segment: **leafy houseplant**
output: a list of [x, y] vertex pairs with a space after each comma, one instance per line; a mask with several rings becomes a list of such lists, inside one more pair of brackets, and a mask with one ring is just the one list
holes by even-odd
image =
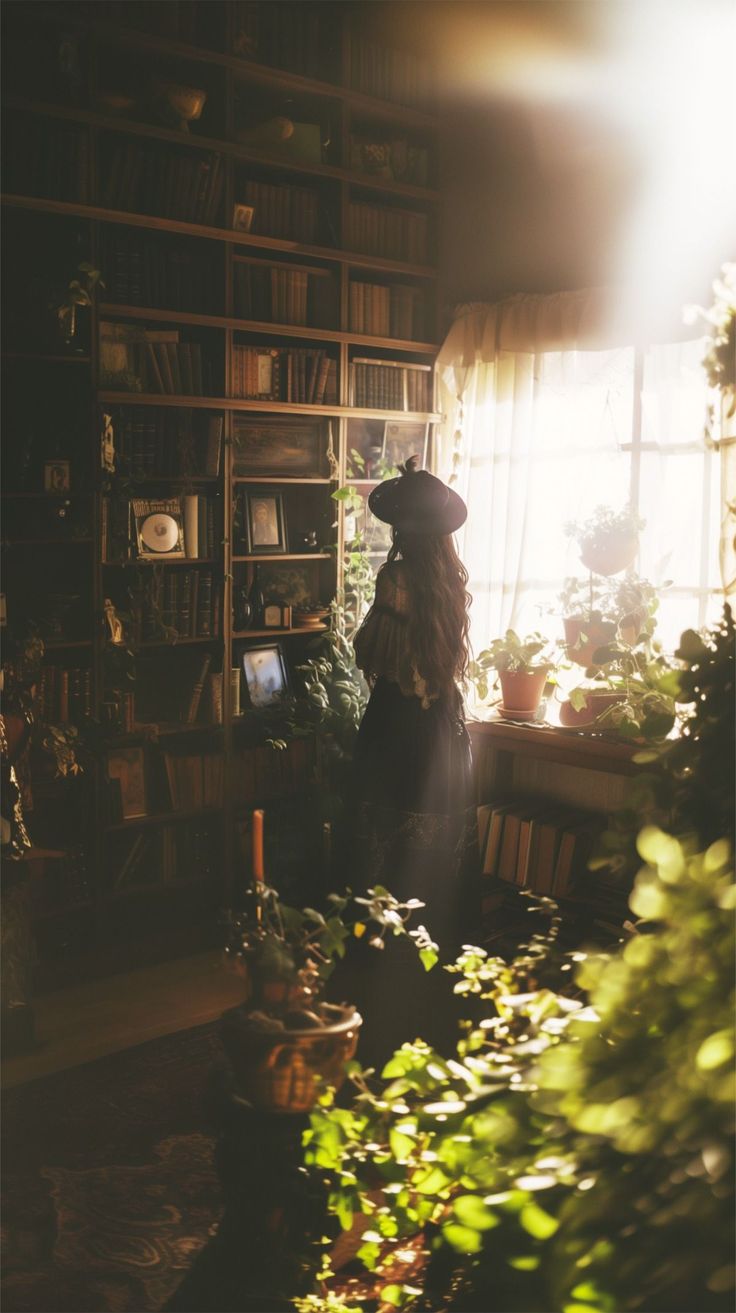
[[548, 641], [541, 633], [533, 633], [523, 638], [510, 628], [503, 637], [493, 640], [489, 647], [481, 652], [469, 668], [469, 675], [482, 699], [488, 696], [488, 672], [495, 669], [500, 683], [504, 709], [533, 717], [537, 712], [548, 676], [554, 664], [550, 654]]
[[610, 646], [599, 654], [608, 658], [603, 664], [596, 666], [593, 679], [587, 687], [580, 686], [570, 691], [567, 702], [560, 704], [560, 721], [565, 727], [578, 728], [593, 726], [598, 730], [611, 729], [625, 737], [646, 741], [664, 739], [674, 726], [677, 716], [677, 703], [682, 699], [679, 672], [666, 657], [624, 647]]
[[591, 574], [586, 581], [571, 577], [566, 579], [559, 600], [563, 621], [567, 656], [576, 663], [588, 667], [598, 664], [594, 659], [599, 650], [616, 641], [632, 646], [650, 640], [656, 627], [656, 614], [659, 603], [655, 587], [630, 569], [619, 581], [601, 580]]
[[223, 1039], [244, 1096], [256, 1106], [291, 1112], [309, 1110], [324, 1085], [339, 1087], [344, 1077], [344, 1063], [354, 1055], [361, 1019], [352, 1007], [325, 1003], [323, 996], [327, 981], [352, 939], [368, 936], [368, 943], [380, 950], [386, 935], [410, 935], [427, 970], [437, 962], [435, 947], [423, 928], [407, 931], [408, 920], [422, 904], [416, 899], [401, 904], [382, 886], [368, 890], [364, 898], [349, 893], [328, 895], [326, 914], [311, 908], [301, 909], [283, 905], [276, 890], [257, 879], [250, 888], [248, 908], [230, 913], [226, 953], [240, 965], [246, 981], [247, 995], [244, 1005], [226, 1014]]
[[594, 573], [606, 576], [617, 574], [631, 565], [638, 551], [638, 533], [645, 523], [630, 506], [618, 512], [605, 505], [600, 505], [582, 522], [570, 521], [565, 526], [565, 533], [579, 544], [581, 562]]

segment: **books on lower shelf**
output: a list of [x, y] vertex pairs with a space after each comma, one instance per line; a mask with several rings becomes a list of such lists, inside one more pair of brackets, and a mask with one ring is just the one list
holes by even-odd
[[355, 280], [349, 286], [349, 320], [351, 332], [410, 340], [423, 340], [426, 334], [426, 318], [424, 297], [420, 289], [406, 285], [384, 285]]
[[337, 361], [322, 348], [285, 348], [248, 346], [235, 343], [233, 350], [232, 396], [240, 399], [282, 401], [300, 404], [334, 404], [337, 399]]
[[91, 717], [93, 713], [92, 686], [92, 672], [89, 668], [65, 667], [58, 665], [44, 665], [41, 670], [36, 696], [39, 718], [47, 724], [75, 722], [85, 717]]
[[346, 244], [349, 248], [363, 253], [416, 264], [426, 264], [429, 253], [429, 236], [428, 217], [420, 212], [362, 202], [351, 202], [348, 206], [346, 237]]
[[317, 240], [319, 207], [317, 193], [314, 188], [268, 183], [247, 179], [236, 185], [236, 201], [254, 207], [250, 231], [255, 234], [296, 241], [305, 244], [315, 244]]
[[285, 794], [299, 793], [307, 787], [311, 760], [312, 746], [307, 740], [297, 739], [289, 742], [286, 750], [276, 751], [269, 747], [259, 746], [245, 747], [236, 752], [236, 759], [233, 775], [236, 807], [245, 807]]
[[302, 267], [292, 269], [240, 257], [234, 262], [235, 311], [240, 318], [305, 326], [314, 318], [316, 291], [329, 277], [328, 271], [319, 268], [309, 269]]
[[111, 390], [171, 395], [203, 395], [214, 391], [212, 362], [204, 355], [200, 342], [181, 342], [179, 329], [150, 329], [137, 325], [102, 322], [100, 326], [100, 385]]
[[133, 478], [145, 478], [201, 475], [215, 477], [220, 473], [224, 423], [222, 414], [215, 415], [181, 408], [175, 409], [119, 406], [113, 409], [110, 415], [115, 471]]
[[172, 146], [164, 148], [133, 141], [113, 141], [101, 155], [106, 165], [100, 191], [102, 205], [114, 209], [151, 214], [206, 226], [216, 225], [221, 218], [220, 207], [224, 187], [225, 173], [222, 156], [216, 152], [192, 152]]
[[8, 143], [3, 162], [4, 178], [3, 188], [7, 192], [73, 202], [88, 203], [90, 148], [88, 130], [47, 117], [8, 115], [6, 121]]
[[432, 408], [433, 366], [355, 357], [349, 367], [350, 404], [354, 406], [412, 412], [429, 412]]
[[173, 641], [177, 638], [216, 638], [220, 636], [221, 607], [221, 579], [215, 579], [211, 568], [183, 568], [166, 572], [162, 584], [157, 580], [147, 581], [137, 601], [134, 613], [134, 634], [137, 642]]
[[164, 751], [163, 755], [172, 809], [177, 812], [200, 808], [221, 806], [224, 798], [225, 761], [223, 753], [181, 754]]
[[483, 877], [496, 877], [513, 885], [556, 898], [568, 896], [587, 870], [587, 862], [603, 823], [599, 817], [543, 800], [510, 801], [502, 798], [478, 807], [478, 833]]
[[217, 277], [217, 265], [202, 247], [209, 244], [197, 243], [195, 249], [181, 241], [161, 241], [133, 230], [112, 230], [107, 237], [102, 266], [105, 270], [106, 299], [119, 304], [215, 313], [222, 309], [217, 292], [222, 283]]

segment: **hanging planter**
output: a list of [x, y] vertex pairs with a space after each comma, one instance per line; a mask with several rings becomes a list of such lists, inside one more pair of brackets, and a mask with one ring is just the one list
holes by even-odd
[[590, 541], [582, 545], [580, 553], [581, 562], [590, 570], [600, 575], [609, 576], [617, 574], [632, 566], [638, 551], [638, 534], [631, 532], [617, 534], [613, 534], [603, 542]]
[[569, 522], [565, 527], [566, 534], [578, 543], [581, 561], [585, 567], [595, 574], [607, 577], [619, 573], [632, 565], [638, 552], [640, 529], [644, 527], [644, 521], [628, 506], [617, 513], [607, 506], [601, 505], [583, 522]]

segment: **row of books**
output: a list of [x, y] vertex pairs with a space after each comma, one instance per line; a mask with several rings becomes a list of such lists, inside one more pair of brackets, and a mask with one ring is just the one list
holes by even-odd
[[351, 281], [349, 291], [349, 319], [351, 331], [378, 336], [387, 336], [409, 340], [424, 340], [426, 329], [426, 306], [425, 299], [420, 289], [400, 284], [388, 286], [360, 281]]
[[333, 72], [338, 44], [334, 10], [314, 4], [295, 3], [257, 3], [253, 0], [237, 0], [234, 6], [233, 27], [233, 49], [236, 54], [307, 77], [323, 80]]
[[278, 400], [303, 404], [334, 404], [337, 399], [337, 363], [324, 349], [308, 348], [273, 348], [253, 347], [236, 344], [233, 350], [232, 395], [237, 398]]
[[115, 229], [107, 241], [103, 256], [107, 299], [118, 304], [166, 308], [204, 313], [217, 313], [221, 308], [221, 275], [218, 281], [215, 263], [200, 251], [195, 252], [179, 243], [163, 242], [142, 235], [131, 229], [127, 234]]
[[317, 242], [319, 205], [317, 192], [313, 188], [269, 183], [247, 179], [238, 188], [238, 198], [253, 208], [250, 231], [255, 234], [310, 244]]
[[72, 202], [88, 203], [89, 197], [89, 137], [87, 131], [62, 122], [55, 122], [49, 118], [28, 116], [7, 122], [7, 145], [3, 162], [4, 179], [3, 188], [10, 193], [50, 198]]
[[46, 724], [74, 722], [93, 715], [92, 672], [89, 668], [70, 668], [54, 665], [45, 665], [41, 670], [36, 699], [39, 718]]
[[367, 95], [415, 107], [426, 107], [432, 96], [431, 66], [428, 61], [409, 51], [388, 47], [364, 38], [358, 38], [351, 43], [351, 79], [353, 88]]
[[[105, 0], [105, 16], [107, 21], [132, 27], [191, 44], [199, 41], [199, 30], [202, 18], [207, 19], [207, 11], [212, 8], [208, 0], [204, 4], [199, 0], [167, 0], [163, 3], [152, 4], [147, 0]], [[88, 6], [95, 18], [99, 12], [99, 0], [93, 0]]]
[[235, 314], [242, 318], [304, 326], [315, 320], [318, 308], [315, 303], [319, 288], [329, 277], [324, 270], [290, 269], [251, 262], [236, 261], [234, 269]]
[[232, 776], [234, 783], [236, 806], [246, 806], [285, 794], [296, 794], [304, 791], [308, 784], [311, 765], [312, 744], [303, 738], [290, 741], [285, 750], [278, 751], [266, 746], [244, 747], [237, 752]]
[[602, 826], [601, 820], [593, 815], [542, 800], [511, 801], [499, 799], [478, 807], [478, 833], [483, 876], [497, 877], [514, 885], [557, 898], [568, 895], [587, 870], [587, 862]]
[[209, 226], [215, 225], [220, 218], [225, 172], [220, 153], [198, 151], [194, 153], [169, 147], [165, 150], [134, 141], [120, 142], [116, 141], [102, 154], [107, 163], [101, 190], [101, 204], [110, 208], [141, 213], [154, 214], [182, 221]]
[[100, 327], [100, 377], [102, 387], [120, 391], [142, 391], [146, 393], [173, 395], [207, 395], [213, 390], [213, 370], [211, 360], [204, 355], [200, 342], [181, 342], [179, 329], [145, 329], [140, 326], [103, 322]]
[[345, 241], [349, 248], [367, 254], [422, 264], [427, 263], [429, 246], [428, 217], [420, 212], [362, 202], [351, 202], [348, 207], [347, 226]]
[[178, 811], [207, 807], [220, 807], [224, 800], [225, 760], [223, 753], [174, 754], [164, 751], [163, 755], [172, 809]]
[[136, 622], [141, 641], [151, 641], [160, 637], [162, 626], [169, 630], [175, 630], [179, 638], [217, 638], [220, 633], [220, 588], [214, 582], [212, 569], [188, 569], [166, 571], [160, 600], [144, 595]]
[[215, 477], [220, 474], [224, 417], [182, 408], [172, 409], [123, 406], [115, 409], [109, 419], [108, 436], [113, 444], [115, 469], [133, 478], [143, 478], [202, 475]]
[[350, 404], [354, 406], [414, 412], [426, 412], [432, 410], [432, 367], [427, 365], [416, 365], [356, 358], [349, 367]]
[[350, 168], [356, 171], [368, 173], [373, 176], [427, 187], [429, 176], [429, 149], [412, 141], [405, 136], [363, 132], [359, 134], [352, 133], [350, 139]]
[[199, 818], [183, 823], [132, 832], [118, 831], [109, 836], [106, 866], [110, 894], [120, 896], [131, 890], [142, 890], [186, 883], [215, 884], [221, 874], [221, 853], [219, 836], [216, 828]]

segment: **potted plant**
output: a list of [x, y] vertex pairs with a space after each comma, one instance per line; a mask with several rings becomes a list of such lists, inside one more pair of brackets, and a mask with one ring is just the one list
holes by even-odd
[[637, 555], [639, 531], [645, 523], [631, 507], [627, 506], [617, 513], [605, 505], [600, 505], [582, 522], [570, 521], [565, 526], [565, 533], [579, 544], [581, 562], [592, 572], [606, 576], [617, 574], [631, 565]]
[[677, 703], [680, 692], [680, 672], [662, 654], [654, 656], [645, 651], [618, 646], [611, 650], [611, 660], [597, 670], [594, 680], [588, 685], [571, 690], [568, 700], [560, 705], [560, 723], [567, 728], [610, 730], [633, 740], [660, 740], [665, 738], [673, 728], [677, 717]]
[[555, 663], [549, 653], [549, 641], [541, 634], [536, 632], [522, 638], [510, 628], [503, 637], [493, 640], [488, 649], [483, 650], [469, 668], [469, 673], [482, 699], [488, 695], [488, 670], [496, 670], [501, 687], [503, 711], [531, 720], [537, 713], [548, 677]]
[[410, 935], [427, 971], [437, 962], [436, 950], [423, 927], [410, 931], [406, 926], [414, 911], [423, 905], [416, 898], [400, 904], [383, 886], [369, 889], [363, 898], [349, 892], [328, 895], [326, 913], [310, 908], [299, 909], [282, 904], [276, 890], [257, 877], [250, 888], [248, 908], [229, 912], [226, 954], [237, 962], [246, 982], [246, 1000], [223, 1016], [222, 1038], [242, 1095], [256, 1107], [284, 1113], [307, 1112], [327, 1085], [338, 1089], [344, 1077], [344, 1065], [355, 1053], [362, 1018], [352, 1006], [327, 1003], [323, 997], [326, 983], [352, 939], [366, 937], [369, 944], [380, 950], [387, 935]]
[[592, 574], [584, 581], [573, 577], [566, 579], [559, 599], [562, 612], [566, 653], [571, 660], [588, 668], [605, 663], [609, 646], [617, 641], [632, 647], [651, 637], [656, 626], [657, 595], [653, 585], [629, 570], [622, 579], [616, 582], [602, 581]]
[[51, 307], [55, 312], [60, 332], [66, 346], [72, 346], [76, 341], [78, 322], [78, 312], [80, 308], [89, 308], [92, 304], [97, 287], [105, 288], [100, 272], [87, 262], [82, 262], [77, 267], [78, 276], [70, 280], [60, 301], [55, 302]]

